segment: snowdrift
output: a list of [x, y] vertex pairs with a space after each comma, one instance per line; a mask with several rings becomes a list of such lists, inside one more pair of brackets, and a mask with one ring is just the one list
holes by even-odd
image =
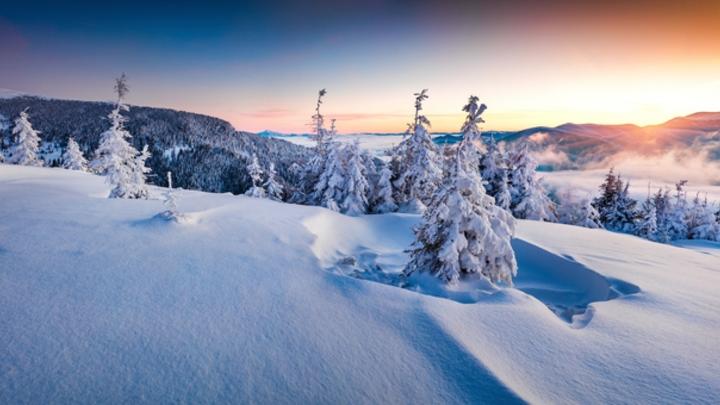
[[0, 403], [50, 402], [233, 403], [501, 403], [715, 402], [720, 394], [719, 312], [720, 258], [714, 245], [680, 247], [657, 244], [626, 235], [553, 224], [520, 221], [515, 247], [521, 265], [515, 287], [484, 291], [434, 291], [397, 287], [390, 277], [349, 277], [348, 269], [389, 276], [402, 268], [417, 216], [396, 214], [350, 218], [316, 207], [305, 207], [224, 194], [178, 191], [178, 204], [189, 220], [180, 224], [152, 219], [163, 208], [160, 200], [134, 201], [105, 199], [108, 190], [100, 177], [64, 170], [0, 165]]

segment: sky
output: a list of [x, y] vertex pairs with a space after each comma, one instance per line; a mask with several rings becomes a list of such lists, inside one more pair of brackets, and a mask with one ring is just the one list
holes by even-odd
[[239, 130], [256, 131], [307, 132], [318, 89], [328, 89], [322, 112], [337, 121], [339, 132], [401, 132], [412, 116], [413, 93], [428, 87], [430, 96], [424, 110], [436, 132], [457, 131], [463, 120], [461, 108], [469, 95], [477, 95], [487, 106], [485, 129], [508, 130], [573, 122], [653, 124], [698, 111], [720, 111], [720, 1], [545, 1], [507, 0], [502, 2], [437, 0], [393, 1], [372, 0], [220, 2], [85, 1], [43, 2], [29, 0], [0, 6], [0, 88], [59, 98], [90, 100], [111, 100], [113, 79], [124, 72], [131, 82], [128, 103], [197, 112], [227, 119]]

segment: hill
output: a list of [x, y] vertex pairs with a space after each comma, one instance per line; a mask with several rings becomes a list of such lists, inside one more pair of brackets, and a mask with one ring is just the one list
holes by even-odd
[[[245, 168], [251, 155], [256, 153], [264, 167], [270, 162], [275, 162], [282, 182], [292, 187], [293, 178], [287, 170], [293, 162], [303, 163], [307, 156], [307, 149], [281, 140], [264, 138], [252, 133], [237, 131], [227, 122], [217, 118], [187, 112], [158, 108], [131, 106], [126, 126], [133, 136], [132, 143], [138, 150], [147, 144], [152, 154], [147, 164], [155, 174], [148, 177], [151, 184], [166, 185], [165, 171], [173, 171], [178, 187], [208, 191], [240, 193], [249, 187], [250, 181]], [[99, 135], [108, 128], [107, 115], [114, 106], [109, 103], [50, 99], [31, 96], [17, 96], [13, 94], [8, 98], [0, 98], [0, 147], [7, 147], [11, 140], [11, 120], [27, 107], [33, 126], [41, 132], [43, 155], [48, 164], [57, 164], [69, 137], [73, 137], [78, 141], [86, 156], [91, 157], [99, 141]]]
[[222, 194], [178, 190], [179, 207], [189, 218], [179, 225], [154, 217], [163, 207], [159, 200], [109, 200], [102, 177], [59, 169], [0, 165], [0, 285], [0, 403], [122, 402], [151, 403], [520, 403], [625, 403], [630, 394], [636, 403], [713, 403], [720, 394], [720, 351], [717, 342], [720, 273], [717, 268], [718, 246], [707, 243], [695, 250], [654, 243], [627, 235], [554, 224], [520, 221], [514, 246], [520, 266], [515, 288], [490, 289], [468, 283], [449, 290], [427, 281], [400, 289], [390, 278], [407, 259], [404, 252], [418, 217], [402, 213], [351, 218], [323, 209]]

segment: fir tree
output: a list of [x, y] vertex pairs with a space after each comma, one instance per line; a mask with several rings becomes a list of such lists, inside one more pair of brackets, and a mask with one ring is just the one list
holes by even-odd
[[468, 163], [462, 161], [463, 155], [457, 152], [457, 161], [448, 179], [434, 197], [424, 213], [421, 225], [415, 231], [416, 239], [410, 251], [411, 259], [403, 272], [407, 276], [417, 272], [429, 272], [447, 283], [456, 283], [463, 275], [476, 274], [494, 283], [501, 282], [511, 284], [517, 270], [516, 260], [510, 243], [514, 230], [514, 221], [508, 212], [496, 206], [492, 198], [485, 194], [484, 188], [477, 175], [468, 175], [463, 169]]
[[100, 144], [95, 153], [95, 158], [91, 163], [91, 168], [97, 173], [106, 176], [106, 180], [112, 187], [109, 198], [147, 198], [147, 192], [144, 182], [144, 175], [146, 171], [144, 163], [148, 156], [142, 156], [128, 141], [131, 137], [130, 133], [123, 127], [127, 119], [120, 113], [130, 110], [122, 101], [128, 92], [127, 79], [124, 73], [120, 78], [116, 79], [115, 88], [117, 96], [116, 106], [108, 116], [112, 126], [100, 136]]
[[374, 206], [374, 211], [377, 213], [383, 213], [394, 212], [398, 208], [393, 197], [392, 182], [391, 184], [392, 172], [389, 165], [383, 165], [377, 185], [377, 194]]
[[12, 131], [16, 141], [10, 150], [10, 156], [8, 163], [19, 165], [34, 166], [43, 166], [42, 162], [38, 157], [40, 139], [38, 135], [40, 133], [35, 130], [29, 120], [29, 116], [26, 109], [19, 113], [19, 117], [15, 119], [15, 125]]
[[266, 192], [262, 185], [262, 180], [263, 172], [258, 162], [257, 156], [254, 153], [250, 162], [247, 166], [247, 172], [251, 179], [252, 184], [250, 188], [245, 192], [245, 195], [256, 198], [266, 198]]
[[663, 243], [668, 243], [671, 239], [669, 227], [671, 208], [671, 203], [669, 195], [669, 191], [665, 190], [659, 189], [655, 195], [653, 196], [652, 203], [656, 213], [656, 226], [657, 228], [654, 240]]
[[492, 135], [487, 139], [486, 146], [486, 151], [480, 160], [480, 170], [487, 193], [495, 198], [498, 205], [505, 209], [509, 208], [511, 204], [511, 197], [508, 183], [509, 179], [507, 164], [507, 158], [500, 149]]
[[73, 138], [69, 138], [68, 141], [66, 150], [63, 156], [63, 166], [65, 169], [83, 171], [87, 171], [87, 161], [84, 157], [77, 142]]
[[552, 222], [556, 221], [555, 205], [547, 195], [545, 190], [541, 182], [537, 177], [535, 171], [537, 164], [530, 154], [527, 142], [521, 142], [515, 145], [509, 157], [510, 188], [511, 202], [510, 207], [514, 216], [520, 219], [527, 219]]
[[342, 212], [349, 215], [354, 216], [365, 214], [367, 211], [368, 201], [367, 197], [369, 186], [366, 176], [366, 171], [360, 150], [358, 141], [356, 140], [352, 144], [347, 146], [347, 163], [345, 185], [343, 192], [344, 198], [342, 202]]
[[173, 190], [172, 173], [168, 170], [167, 177], [168, 187], [166, 191], [163, 196], [163, 203], [165, 207], [165, 211], [159, 215], [171, 221], [179, 222], [183, 217], [178, 208], [176, 199]]
[[283, 201], [284, 188], [277, 180], [277, 174], [275, 170], [275, 165], [271, 162], [267, 171], [267, 178], [264, 184], [265, 190], [266, 188], [268, 198], [277, 201]]
[[394, 173], [397, 177], [393, 180], [393, 184], [396, 190], [396, 202], [405, 205], [407, 209], [415, 211], [422, 211], [424, 207], [432, 198], [434, 191], [440, 183], [442, 176], [442, 163], [437, 150], [427, 130], [430, 122], [425, 116], [421, 114], [423, 101], [427, 99], [427, 88], [415, 94], [415, 114], [412, 126], [412, 135], [403, 141], [398, 147]]
[[653, 201], [649, 196], [640, 207], [639, 218], [636, 228], [636, 234], [641, 237], [655, 241], [659, 241], [657, 218], [657, 212]]
[[134, 165], [132, 186], [134, 195], [138, 198], [148, 199], [149, 191], [146, 182], [146, 175], [152, 171], [146, 164], [147, 159], [152, 155], [149, 151], [148, 145], [144, 145], [143, 149], [138, 154], [135, 158]]
[[688, 231], [688, 237], [691, 239], [716, 240], [720, 239], [720, 225], [716, 219], [711, 206], [708, 205], [707, 198], [701, 201], [699, 194], [697, 194], [688, 210], [688, 221], [687, 225]]
[[606, 228], [615, 231], [634, 233], [637, 216], [636, 208], [637, 202], [629, 196], [629, 184], [622, 181], [621, 176], [615, 175], [613, 169], [611, 168], [605, 179], [604, 183], [600, 187], [601, 195], [593, 200], [593, 205], [598, 212], [601, 222]]
[[687, 183], [686, 179], [675, 184], [676, 190], [675, 198], [670, 210], [668, 217], [668, 229], [670, 240], [686, 239], [690, 236], [688, 234], [687, 219], [688, 211], [686, 195], [684, 188]]
[[560, 203], [557, 209], [558, 222], [566, 224], [590, 228], [594, 229], [603, 227], [600, 221], [598, 212], [594, 207], [589, 198], [575, 198], [568, 190], [560, 196]]
[[605, 226], [609, 229], [622, 232], [633, 233], [635, 230], [637, 215], [636, 208], [637, 202], [629, 196], [629, 182], [624, 182], [618, 175], [616, 185], [620, 189], [614, 200], [610, 210], [607, 215]]
[[478, 124], [486, 122], [482, 119], [481, 115], [487, 108], [485, 104], [478, 105], [479, 98], [475, 96], [470, 96], [467, 103], [462, 109], [466, 113], [466, 118], [461, 128], [462, 140], [458, 146], [461, 157], [461, 161], [466, 165], [463, 169], [467, 174], [480, 176], [479, 168], [482, 144], [482, 141]]
[[340, 146], [337, 142], [331, 142], [328, 146], [328, 153], [323, 171], [320, 175], [314, 190], [314, 195], [313, 200], [317, 202], [318, 204], [334, 211], [340, 211], [341, 209], [339, 204], [344, 200], [343, 189], [345, 182], [345, 177], [342, 152]]

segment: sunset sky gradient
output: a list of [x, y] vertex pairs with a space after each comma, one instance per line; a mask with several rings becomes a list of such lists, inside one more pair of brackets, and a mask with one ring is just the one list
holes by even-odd
[[506, 1], [502, 2], [400, 1], [238, 2], [234, 4], [206, 2], [174, 2], [167, 5], [147, 2], [37, 2], [32, 0], [3, 5], [0, 9], [0, 88], [60, 98], [103, 100], [112, 99], [112, 79], [125, 71], [130, 79], [129, 103], [193, 111], [227, 119], [238, 129], [253, 131], [268, 129], [289, 132], [306, 132], [318, 88], [329, 89], [323, 112], [337, 119], [340, 132], [399, 132], [412, 115], [412, 93], [425, 87], [430, 90], [426, 110], [435, 131], [456, 131], [462, 122], [461, 105], [473, 93], [490, 107], [486, 113], [487, 129], [511, 129], [575, 122], [652, 124], [695, 111], [720, 111], [720, 1], [568, 2]]

